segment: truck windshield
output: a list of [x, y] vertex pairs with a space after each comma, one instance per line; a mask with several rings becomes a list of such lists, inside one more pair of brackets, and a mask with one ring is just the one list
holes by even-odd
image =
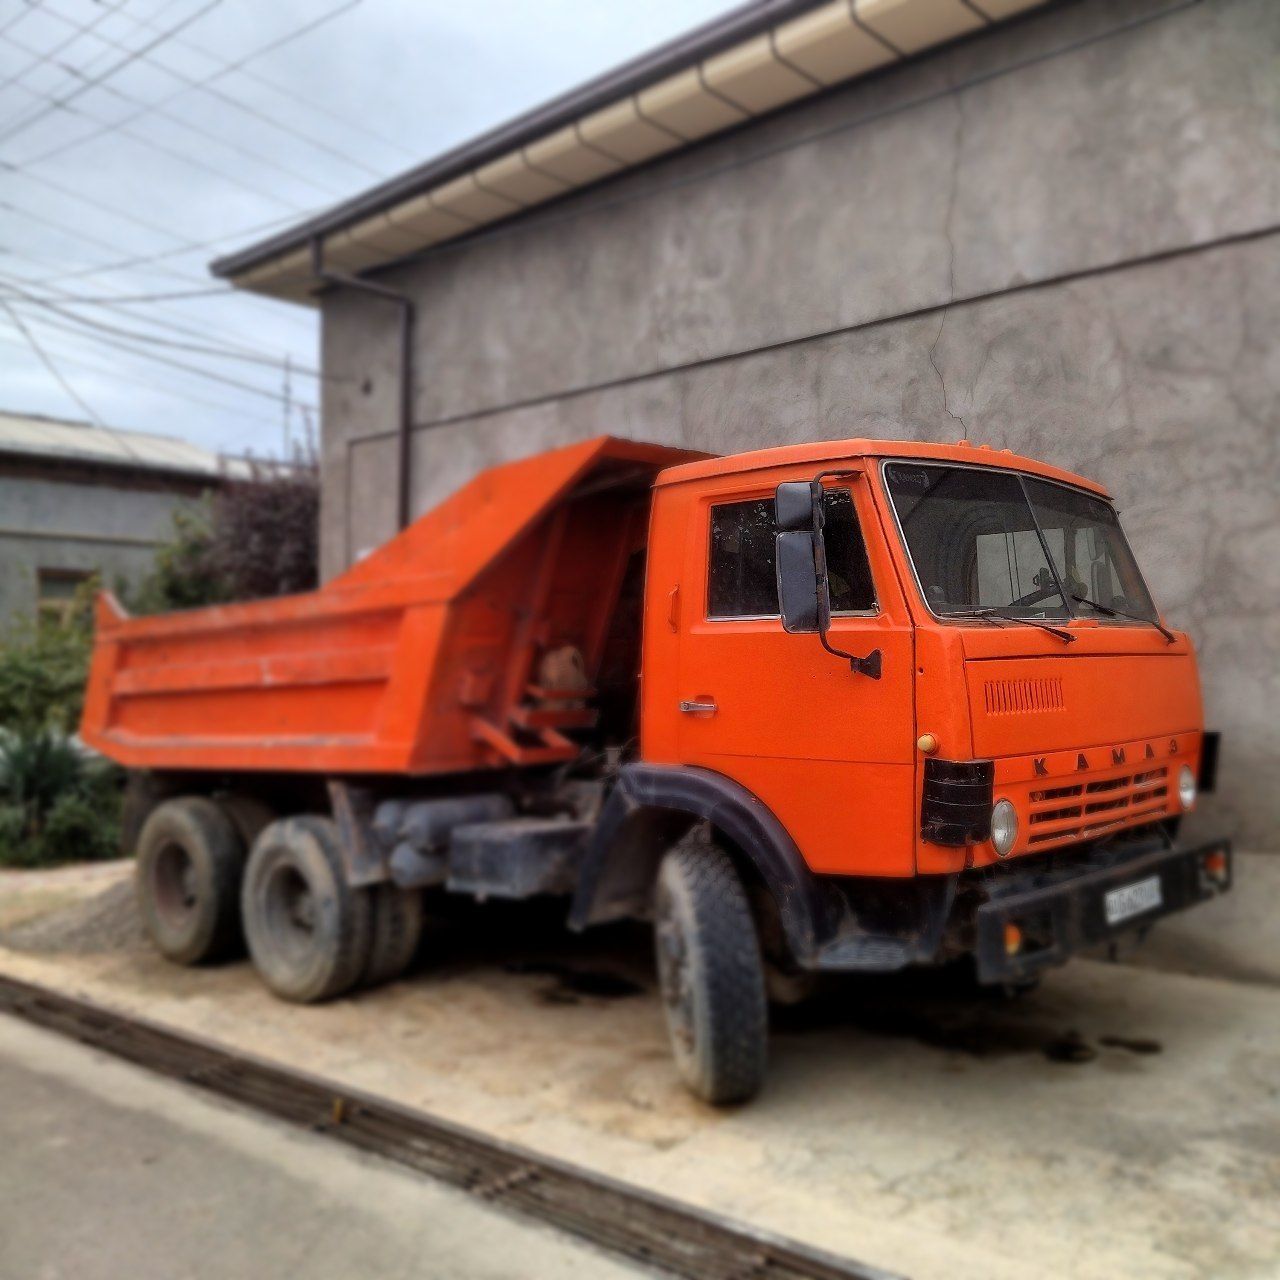
[[1157, 622], [1157, 614], [1111, 505], [1079, 490], [1011, 473], [979, 468], [903, 462], [884, 465], [885, 482], [922, 591], [932, 611], [939, 616], [960, 616], [976, 610], [991, 610], [1017, 617], [1057, 619], [1083, 615], [1113, 621], [1113, 613], [1130, 615], [1134, 621]]

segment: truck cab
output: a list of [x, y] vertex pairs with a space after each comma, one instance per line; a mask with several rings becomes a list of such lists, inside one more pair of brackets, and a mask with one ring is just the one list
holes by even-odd
[[183, 964], [229, 953], [242, 938], [268, 986], [288, 1000], [325, 1000], [399, 975], [415, 955], [426, 895], [565, 896], [572, 929], [628, 917], [653, 922], [658, 979], [677, 1067], [692, 1090], [711, 1103], [742, 1102], [764, 1081], [769, 1001], [795, 997], [820, 973], [871, 974], [961, 961], [984, 983], [1019, 988], [1082, 949], [1136, 933], [1231, 886], [1229, 843], [1182, 839], [1180, 824], [1213, 774], [1216, 739], [1205, 734], [1193, 646], [1161, 618], [1103, 487], [1039, 461], [980, 446], [843, 439], [714, 457], [602, 437], [488, 470], [315, 594], [135, 620], [104, 598], [81, 734], [131, 769], [142, 916], [162, 953]]
[[[1193, 801], [1201, 753], [1202, 712], [1194, 655], [1188, 637], [1163, 626], [1105, 489], [1051, 467], [992, 449], [850, 441], [833, 448], [805, 445], [680, 466], [659, 476], [653, 510], [647, 592], [641, 754], [648, 761], [707, 767], [735, 779], [768, 805], [794, 836], [810, 869], [823, 874], [889, 877], [952, 873], [1008, 863], [1132, 828], [1176, 821]], [[829, 615], [824, 637], [854, 658], [877, 655], [873, 674], [822, 650], [816, 618], [789, 626], [781, 607], [775, 505], [779, 485], [807, 484], [822, 470], [821, 497]], [[989, 809], [1005, 800], [999, 847], [992, 837]], [[809, 529], [798, 531], [808, 556]]]

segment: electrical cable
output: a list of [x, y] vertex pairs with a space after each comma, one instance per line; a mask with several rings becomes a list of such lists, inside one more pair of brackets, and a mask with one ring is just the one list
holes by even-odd
[[[35, 69], [50, 62], [61, 53], [86, 35], [93, 33], [96, 27], [117, 14], [128, 0], [120, 0], [115, 6], [105, 6], [89, 23], [77, 23], [45, 7], [41, 11], [43, 15], [61, 18], [75, 28], [72, 34], [52, 48], [42, 53], [35, 51], [37, 55], [33, 61], [15, 74], [0, 80], [0, 90], [19, 84]], [[16, 23], [16, 19], [0, 28], [0, 38], [9, 38], [9, 31]], [[15, 41], [9, 40], [17, 47], [23, 47]], [[22, 13], [18, 20], [27, 15]]]
[[[191, 76], [157, 59], [145, 58], [146, 65], [178, 81], [185, 86], [210, 95], [223, 103], [259, 122], [282, 131], [370, 176], [381, 179], [387, 177], [385, 172], [332, 146], [223, 91], [203, 82], [201, 78]], [[142, 111], [138, 114], [158, 114], [165, 118], [187, 123], [173, 113], [165, 110], [167, 98], [151, 104], [119, 93]], [[33, 164], [63, 153], [79, 143], [72, 139], [31, 160]], [[93, 38], [112, 48], [127, 49], [128, 45], [96, 32]], [[48, 10], [49, 16], [65, 22], [72, 21], [54, 10]], [[203, 50], [205, 56], [222, 67], [226, 63]], [[154, 25], [128, 15], [124, 15], [145, 28]], [[348, 193], [339, 191], [334, 198], [339, 198]]]
[[236, 350], [230, 347], [183, 342], [153, 334], [143, 333], [84, 317], [55, 303], [39, 299], [24, 291], [17, 290], [18, 297], [25, 303], [51, 312], [86, 328], [140, 343], [149, 343], [163, 347], [279, 369], [287, 362], [291, 371], [317, 380], [350, 382], [354, 379], [323, 374], [319, 369], [295, 363], [290, 354], [279, 359], [249, 350]]
[[[248, 147], [183, 118], [175, 113], [157, 109], [156, 114], [174, 124], [238, 155], [268, 166], [274, 174], [280, 174], [316, 189], [332, 200], [343, 198], [349, 192], [337, 186], [318, 181], [310, 176], [290, 168], [274, 157]], [[126, 128], [120, 128], [121, 135], [141, 145], [173, 154], [145, 134]], [[112, 85], [101, 85], [101, 90], [134, 107], [147, 105], [143, 100]], [[110, 123], [80, 108], [67, 108], [81, 117], [99, 125]], [[21, 90], [36, 97], [46, 96], [28, 86], [20, 85]], [[31, 162], [8, 165], [22, 174]], [[86, 72], [69, 66], [65, 69], [76, 77], [83, 77]], [[5, 38], [7, 43], [26, 49], [10, 38]], [[158, 63], [148, 62], [149, 66], [169, 70]], [[190, 158], [183, 154], [178, 157], [190, 162]], [[282, 202], [297, 210], [293, 202]], [[248, 188], [259, 194], [263, 194], [258, 188]], [[279, 198], [268, 192], [269, 198]], [[174, 72], [179, 79], [186, 79]]]
[[[70, 355], [59, 351], [58, 358], [61, 365], [73, 366], [93, 373], [107, 375], [113, 383], [124, 382], [154, 393], [180, 400], [185, 404], [196, 404], [227, 414], [233, 414], [239, 419], [278, 429], [280, 422], [246, 410], [228, 401], [211, 399], [194, 394], [184, 385], [179, 388], [173, 384], [137, 376], [136, 373], [121, 371], [116, 364], [107, 364], [84, 359], [82, 355]], [[0, 331], [0, 343], [29, 349], [28, 344], [19, 337], [7, 337]], [[187, 375], [177, 374], [176, 378], [185, 384], [190, 381]], [[157, 370], [161, 377], [167, 376]]]
[[89, 418], [97, 426], [105, 429], [105, 423], [93, 408], [71, 385], [38, 341], [10, 303], [6, 300], [0, 298], [0, 304], [3, 308], [28, 345], [63, 390]]
[[[126, 117], [118, 125], [109, 126], [28, 159], [24, 163], [37, 163], [49, 159], [74, 145], [78, 146], [111, 132], [121, 124], [130, 124], [156, 106], [164, 106], [196, 87], [210, 84], [240, 69], [244, 64], [257, 59], [315, 30], [361, 4], [364, 0], [343, 0], [340, 4], [312, 20], [253, 50], [198, 81], [196, 86], [184, 86], [159, 99], [149, 108]], [[5, 135], [0, 135], [1, 142]]]
[[104, 71], [86, 80], [62, 99], [41, 109], [31, 116], [18, 121], [0, 134], [0, 144], [29, 128], [61, 108], [65, 109], [71, 102], [161, 45], [181, 31], [191, 26], [221, 4], [223, 0], [207, 0], [202, 6], [173, 27], [160, 33], [147, 43], [114, 63]]
[[[182, 362], [125, 341], [101, 335], [87, 335], [83, 330], [43, 318], [35, 323], [62, 332], [69, 332], [84, 339], [180, 370], [192, 375], [235, 388], [239, 391], [278, 403], [286, 403], [285, 397], [280, 394], [215, 371]], [[3, 305], [16, 320], [16, 310], [8, 299], [3, 299]], [[317, 412], [317, 405], [308, 403], [300, 407]]]

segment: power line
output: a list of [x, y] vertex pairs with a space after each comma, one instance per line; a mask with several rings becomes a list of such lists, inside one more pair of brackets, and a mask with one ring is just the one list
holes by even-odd
[[[294, 211], [296, 215], [302, 216], [306, 207], [272, 191], [256, 186], [186, 151], [175, 149], [123, 125], [110, 127], [110, 132], [118, 134], [154, 151], [194, 168], [202, 170], [259, 198], [271, 200]], [[26, 169], [34, 161], [24, 161], [21, 166], [10, 162], [0, 161], [7, 168], [27, 177], [34, 177]], [[23, 91], [46, 101], [55, 100], [26, 86], [21, 86]], [[134, 101], [111, 86], [101, 86], [105, 92], [114, 93], [128, 101]], [[216, 134], [208, 133], [191, 124], [184, 126], [221, 142]], [[96, 118], [78, 108], [67, 108], [75, 113], [91, 120]], [[71, 68], [67, 69], [75, 75], [82, 74]], [[235, 144], [226, 143], [233, 149]]]
[[279, 359], [256, 352], [206, 344], [183, 342], [153, 334], [123, 328], [82, 316], [56, 303], [41, 299], [23, 290], [16, 290], [24, 303], [49, 311], [84, 327], [141, 343], [147, 343], [174, 349], [278, 369], [285, 365], [294, 371], [312, 378], [333, 381], [352, 381], [348, 378], [341, 379], [334, 375], [325, 375], [315, 368], [293, 363], [291, 354], [286, 353]]
[[[203, 339], [222, 334], [224, 347], [241, 351], [261, 353], [261, 347], [251, 347], [227, 336], [224, 330], [202, 319], [199, 329], [177, 319], [171, 308], [152, 307], [150, 314], [139, 315], [125, 306], [114, 305], [114, 298], [100, 298], [98, 302], [103, 308], [132, 322], [146, 324]], [[7, 280], [11, 286], [26, 293], [33, 302], [56, 302], [64, 306], [74, 301], [74, 295], [45, 281], [0, 270], [0, 280]], [[295, 319], [295, 312], [282, 312], [282, 318]], [[54, 294], [53, 298], [43, 297], [35, 289]], [[280, 359], [291, 353], [281, 352]]]
[[144, 293], [118, 296], [107, 299], [92, 295], [73, 296], [61, 299], [81, 305], [114, 306], [120, 304], [136, 304], [219, 296], [234, 296], [247, 301], [243, 292], [230, 287], [209, 287], [211, 288], [180, 291]]
[[[42, 52], [24, 49], [24, 51], [37, 54], [34, 60], [15, 74], [0, 81], [0, 89], [19, 84], [35, 69], [51, 61], [82, 37], [93, 32], [96, 27], [117, 14], [128, 0], [120, 0], [116, 5], [106, 7], [87, 24], [77, 23], [69, 19], [62, 18], [75, 28], [72, 34], [49, 50]], [[0, 37], [7, 37], [11, 28], [33, 10], [28, 11], [0, 28]], [[64, 17], [45, 7], [42, 11], [46, 16]], [[15, 41], [10, 40], [16, 47], [24, 48]]]
[[[74, 146], [80, 146], [130, 123], [160, 106], [166, 106], [175, 99], [197, 87], [204, 87], [238, 70], [247, 63], [255, 60], [313, 31], [360, 4], [363, 0], [343, 0], [340, 4], [307, 23], [290, 31], [226, 64], [218, 70], [198, 80], [194, 85], [181, 87], [159, 99], [148, 108], [140, 109], [117, 124], [103, 128], [31, 158], [26, 163], [37, 163], [51, 158]], [[0, 135], [1, 142], [9, 135]]]
[[98, 427], [105, 428], [105, 424], [90, 404], [70, 384], [8, 301], [0, 298], [0, 305], [49, 373], [53, 376], [63, 390]]
[[[120, 369], [118, 363], [110, 365], [59, 352], [58, 359], [61, 364], [80, 368], [93, 373], [108, 375], [113, 382], [122, 382], [190, 404], [194, 404], [235, 415], [241, 419], [274, 428], [278, 426], [278, 422], [223, 400], [216, 400], [194, 394], [184, 386], [177, 387], [173, 384], [137, 376], [137, 374]], [[0, 342], [26, 348], [28, 344], [16, 337], [6, 337], [0, 332]], [[190, 381], [189, 375], [180, 374], [176, 377], [184, 383]]]
[[202, 241], [190, 243], [182, 247], [126, 259], [120, 259], [112, 263], [84, 267], [58, 276], [47, 278], [40, 283], [49, 285], [84, 279], [103, 274], [109, 274], [195, 252], [208, 250], [228, 240], [238, 240], [251, 235], [258, 235], [296, 220], [296, 215], [289, 214]]
[[[223, 137], [214, 130], [204, 128], [172, 112], [156, 109], [161, 117], [186, 130], [240, 155], [269, 166], [274, 173], [282, 174], [322, 192], [331, 199], [340, 198], [347, 193], [343, 189], [316, 180], [308, 175], [289, 168], [274, 157]], [[112, 85], [101, 85], [101, 89], [131, 106], [148, 106], [143, 100]], [[122, 127], [118, 132], [137, 143], [173, 154], [145, 135]], [[165, 71], [182, 81], [189, 79], [157, 62], [148, 61], [148, 65]], [[71, 109], [84, 118], [98, 124], [107, 124], [101, 118], [79, 109]], [[83, 79], [86, 72], [63, 64], [70, 74]], [[38, 97], [44, 96], [28, 86], [18, 85], [23, 91]], [[28, 51], [26, 47], [9, 37], [6, 42]], [[268, 119], [260, 113], [244, 108], [259, 119]], [[25, 161], [22, 166], [13, 166], [20, 171], [35, 161]], [[125, 48], [120, 42], [108, 41], [114, 47]], [[191, 160], [184, 154], [178, 154], [178, 159]], [[49, 11], [50, 15], [61, 19], [62, 15]], [[290, 201], [281, 201], [297, 208]], [[102, 36], [94, 36], [100, 40], [107, 40]], [[255, 188], [250, 188], [257, 194], [262, 194]]]
[[[236, 379], [225, 374], [183, 362], [122, 340], [96, 335], [87, 335], [81, 330], [45, 318], [36, 322], [55, 331], [68, 332], [94, 342], [215, 382], [232, 387], [242, 392], [280, 404], [284, 398], [278, 392], [266, 390], [259, 386]], [[16, 317], [16, 310], [7, 299], [0, 299], [7, 310]], [[312, 410], [317, 406], [309, 405]]]
[[[40, 7], [41, 0], [25, 0], [27, 7], [10, 19], [0, 27], [0, 35], [4, 34], [33, 13]], [[127, 0], [122, 0], [122, 3], [127, 3]]]
[[[37, 222], [70, 237], [107, 249], [114, 253], [122, 252], [120, 245], [89, 234], [43, 215], [34, 213], [9, 201], [0, 201], [0, 208]], [[195, 297], [237, 293], [246, 301], [272, 307], [273, 303], [264, 298], [224, 286], [215, 286], [174, 293], [170, 297]], [[203, 285], [205, 277], [197, 276], [169, 267], [155, 267], [155, 273], [180, 281]], [[162, 300], [165, 295], [146, 295], [148, 300]], [[92, 205], [99, 203], [85, 196], [86, 201]], [[58, 185], [46, 183], [56, 190]], [[90, 297], [87, 301], [101, 300]], [[145, 224], [137, 218], [132, 220]]]
[[[206, 78], [190, 76], [157, 59], [146, 58], [147, 65], [177, 80], [187, 88], [196, 89], [243, 113], [260, 122], [294, 137], [323, 152], [336, 158], [368, 175], [378, 178], [386, 177], [384, 172], [334, 147], [330, 144], [285, 123], [274, 116], [248, 104], [206, 82]], [[179, 116], [164, 110], [169, 99], [162, 99], [155, 103], [147, 103], [115, 92], [142, 109], [142, 113], [153, 113], [186, 124]], [[79, 139], [72, 139], [28, 161], [35, 163], [51, 158], [79, 145]], [[120, 49], [129, 48], [124, 43], [96, 32], [93, 38], [104, 44]], [[122, 15], [145, 29], [154, 29], [154, 22], [137, 18], [132, 15]], [[72, 21], [54, 10], [48, 10], [49, 16], [64, 22]], [[204, 56], [220, 66], [226, 65], [205, 50], [201, 50]]]
[[[51, 229], [77, 241], [118, 252], [120, 246], [44, 214], [35, 213], [8, 200], [0, 200], [0, 209], [38, 223], [42, 226]], [[158, 268], [157, 273], [179, 280], [200, 283], [199, 278], [168, 267]]]
[[95, 76], [87, 79], [64, 98], [53, 102], [27, 118], [16, 123], [6, 131], [0, 133], [0, 142], [6, 141], [61, 108], [65, 109], [71, 102], [134, 62], [204, 17], [209, 12], [221, 4], [223, 0], [206, 0], [205, 4], [171, 28], [163, 31], [138, 49], [132, 51]]
[[[241, 66], [236, 69], [236, 74], [273, 92], [310, 112], [338, 123], [353, 133], [362, 134], [388, 148], [398, 152], [409, 161], [416, 161], [420, 158], [416, 152], [366, 124], [354, 122], [350, 115], [340, 113], [301, 95], [260, 72]], [[208, 60], [217, 61], [204, 47], [190, 40], [179, 38], [173, 44], [199, 54]], [[142, 19], [131, 13], [122, 13], [121, 17], [145, 28], [155, 29], [157, 15]]]

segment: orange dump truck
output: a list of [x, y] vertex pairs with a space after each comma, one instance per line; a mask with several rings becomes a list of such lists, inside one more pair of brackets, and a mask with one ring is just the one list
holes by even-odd
[[800, 445], [719, 458], [603, 437], [489, 470], [314, 594], [132, 620], [103, 596], [82, 730], [86, 742], [132, 770], [126, 813], [145, 923], [164, 955], [193, 964], [245, 943], [264, 980], [284, 998], [313, 1001], [398, 975], [415, 954], [425, 891], [508, 898], [564, 894], [573, 928], [631, 916], [654, 922], [658, 974], [677, 1064], [692, 1089], [713, 1102], [748, 1098], [764, 1077], [768, 1006], [820, 972], [882, 972], [967, 959], [984, 983], [1021, 985], [1069, 955], [1225, 891], [1232, 875], [1228, 844], [1180, 842], [1179, 823], [1214, 770], [1216, 739], [1204, 733], [1193, 647], [1161, 620], [1102, 487], [1006, 450], [856, 440]]

